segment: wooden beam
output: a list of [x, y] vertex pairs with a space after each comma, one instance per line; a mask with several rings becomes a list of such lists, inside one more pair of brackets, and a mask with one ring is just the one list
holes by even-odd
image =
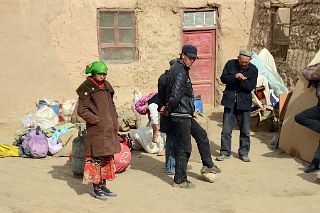
[[271, 3], [271, 7], [275, 7], [286, 8], [290, 8], [295, 6], [299, 3]]

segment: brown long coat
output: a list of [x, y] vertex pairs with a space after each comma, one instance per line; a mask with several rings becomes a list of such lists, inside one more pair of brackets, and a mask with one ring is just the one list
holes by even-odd
[[79, 87], [77, 90], [77, 93], [79, 97], [79, 102], [77, 111], [79, 116], [83, 118], [86, 122], [86, 126], [87, 130], [85, 150], [86, 156], [100, 157], [114, 154], [120, 152], [121, 148], [117, 137], [118, 133], [118, 122], [117, 117], [118, 117], [115, 106], [113, 101], [113, 97], [114, 91], [110, 83], [106, 81], [104, 82], [105, 86], [104, 89], [100, 89], [91, 79], [87, 78]]

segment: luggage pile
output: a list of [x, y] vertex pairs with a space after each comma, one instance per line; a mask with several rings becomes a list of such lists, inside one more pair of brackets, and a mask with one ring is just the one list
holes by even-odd
[[70, 123], [72, 114], [75, 108], [76, 100], [70, 100], [66, 101], [61, 104], [56, 101], [51, 101], [45, 98], [38, 101], [36, 105], [37, 109], [25, 115], [21, 120], [22, 128], [16, 131], [13, 145], [18, 147], [19, 156], [34, 158], [43, 158], [49, 155], [58, 156], [68, 156], [71, 150], [71, 141], [77, 136], [77, 132], [75, 124]]

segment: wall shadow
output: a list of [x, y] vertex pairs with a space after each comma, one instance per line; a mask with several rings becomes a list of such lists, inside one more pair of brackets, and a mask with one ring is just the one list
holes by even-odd
[[[166, 183], [170, 185], [172, 185], [173, 181], [173, 176], [170, 176], [166, 175], [165, 170], [165, 165], [163, 161], [158, 160], [151, 156], [149, 155], [155, 155], [153, 154], [145, 153], [145, 152], [138, 150], [133, 150], [132, 153], [132, 161], [130, 165], [130, 169], [133, 170], [137, 170], [145, 172], [154, 176], [158, 178]], [[199, 174], [192, 172], [188, 170], [187, 175], [193, 178], [201, 181], [206, 182], [206, 180]], [[197, 147], [194, 151], [198, 151]], [[165, 156], [160, 156], [163, 157]]]
[[211, 120], [212, 120], [216, 121], [220, 123], [222, 123], [223, 113], [223, 111], [220, 111], [216, 112], [214, 111], [211, 113], [212, 114], [207, 117]]
[[317, 185], [319, 185], [320, 183], [320, 182], [317, 178], [317, 173], [306, 173], [302, 172], [304, 173], [300, 173], [296, 175], [307, 181], [311, 183], [313, 183]]
[[191, 177], [200, 181], [205, 182], [209, 182], [207, 181], [199, 174], [193, 172], [187, 171], [187, 176], [190, 177]]
[[[216, 157], [217, 156], [221, 153], [219, 152], [221, 147], [221, 146], [217, 144], [210, 140], [209, 142], [211, 155]], [[197, 147], [196, 150], [194, 150], [196, 148], [193, 148], [193, 151], [194, 151], [198, 151]]]
[[[262, 155], [262, 156], [270, 158], [288, 158], [292, 159], [298, 163], [301, 164], [302, 162], [303, 161], [298, 158], [291, 156], [283, 151], [279, 149], [275, 149], [267, 153], [263, 154]], [[301, 169], [302, 170], [305, 168]]]
[[[171, 185], [173, 182], [173, 178], [165, 174], [165, 163], [150, 156], [151, 154], [136, 150], [132, 150], [132, 157], [131, 155], [132, 160], [129, 168], [132, 170], [139, 170], [150, 174]], [[90, 185], [86, 185], [82, 184], [82, 176], [75, 176], [71, 170], [71, 165], [68, 159], [65, 164], [57, 166], [52, 166], [52, 170], [48, 172], [55, 179], [62, 180], [66, 182], [70, 188], [71, 188], [79, 195], [84, 194], [88, 194]], [[159, 158], [164, 158], [164, 156], [159, 156]]]
[[88, 185], [86, 185], [82, 184], [82, 177], [73, 175], [73, 171], [72, 173], [71, 168], [70, 162], [66, 157], [66, 161], [65, 165], [53, 166], [52, 165], [52, 170], [47, 173], [51, 174], [54, 179], [62, 180], [66, 182], [70, 188], [71, 188], [79, 195], [83, 194], [87, 194], [89, 190]]
[[[214, 156], [213, 160], [215, 160], [215, 156], [216, 157], [221, 154], [220, 153], [221, 146], [217, 144], [212, 141], [209, 142], [210, 146], [210, 151], [212, 156]], [[236, 158], [240, 157], [237, 155], [239, 154], [233, 151], [231, 151], [231, 155], [235, 158]], [[195, 150], [198, 151], [198, 149]], [[220, 141], [219, 142], [220, 144]]]
[[[154, 176], [167, 183], [171, 185], [173, 182], [173, 178], [165, 174], [165, 163], [150, 156], [150, 155], [154, 155], [156, 156], [156, 154], [151, 154], [138, 150], [133, 150], [132, 153], [132, 160], [130, 165], [130, 169], [133, 170], [137, 170], [145, 172]], [[164, 159], [164, 156], [157, 156], [157, 157], [161, 158], [163, 157]]]

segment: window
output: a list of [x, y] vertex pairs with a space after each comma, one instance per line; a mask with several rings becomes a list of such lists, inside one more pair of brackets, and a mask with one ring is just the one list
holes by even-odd
[[184, 14], [183, 23], [183, 27], [186, 28], [198, 28], [215, 27], [216, 23], [215, 16], [215, 11], [202, 11], [200, 12], [185, 12]]
[[287, 53], [289, 45], [290, 26], [291, 16], [291, 8], [290, 8], [273, 7], [273, 10], [271, 14], [272, 24], [272, 51], [275, 58], [280, 58], [284, 60], [286, 60]]
[[135, 38], [136, 34], [135, 27], [135, 19], [134, 12], [130, 11], [116, 11], [102, 10], [98, 10], [98, 35], [99, 49], [100, 59], [104, 61], [111, 62], [127, 62], [132, 61], [136, 59], [136, 42]]

